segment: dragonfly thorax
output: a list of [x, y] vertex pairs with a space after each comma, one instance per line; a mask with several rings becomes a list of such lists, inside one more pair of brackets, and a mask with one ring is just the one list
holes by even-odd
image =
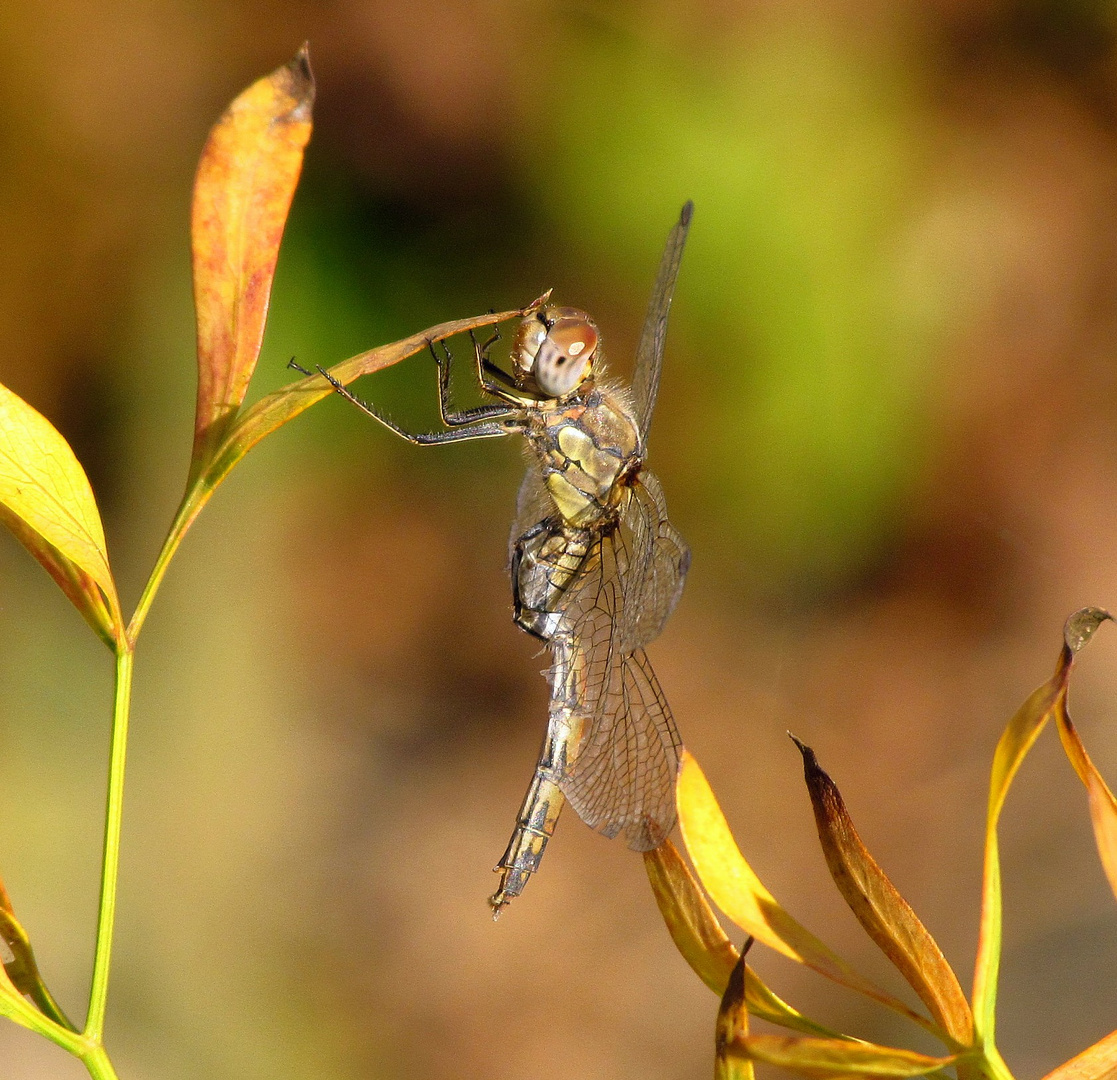
[[600, 337], [597, 327], [585, 313], [575, 308], [547, 306], [521, 321], [512, 345], [511, 360], [519, 382], [534, 385], [545, 398], [562, 399], [574, 392], [592, 374]]

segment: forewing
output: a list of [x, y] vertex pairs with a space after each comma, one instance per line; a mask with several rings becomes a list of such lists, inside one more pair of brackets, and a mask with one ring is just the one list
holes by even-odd
[[622, 542], [627, 532], [621, 528], [601, 539], [591, 551], [579, 575], [565, 595], [563, 611], [570, 633], [552, 641], [553, 650], [571, 650], [566, 662], [576, 668], [581, 685], [576, 696], [585, 718], [585, 733], [563, 779], [561, 789], [584, 821], [611, 839], [623, 832], [630, 847], [646, 851], [659, 845], [675, 825], [674, 783], [681, 743], [667, 702], [644, 650], [624, 648], [617, 628], [626, 622], [625, 570], [634, 552]]
[[669, 311], [693, 210], [693, 203], [689, 200], [682, 209], [679, 220], [670, 232], [653, 289], [637, 352], [632, 387], [635, 406], [635, 417], [643, 440], [646, 440], [657, 397]]

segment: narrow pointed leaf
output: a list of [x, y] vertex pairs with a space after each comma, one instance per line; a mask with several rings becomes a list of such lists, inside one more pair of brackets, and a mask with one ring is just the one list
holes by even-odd
[[677, 786], [677, 798], [680, 823], [687, 850], [705, 890], [726, 915], [744, 931], [770, 947], [836, 981], [899, 1012], [939, 1036], [943, 1034], [937, 1026], [856, 972], [853, 968], [786, 912], [760, 881], [739, 850], [709, 784], [694, 758], [684, 751]]
[[[645, 854], [645, 865], [658, 906], [676, 947], [695, 972], [716, 993], [723, 995], [740, 954], [725, 933], [695, 879], [670, 840]], [[774, 993], [751, 967], [746, 966], [744, 975], [746, 1002], [751, 1015], [786, 1028], [808, 1034], [840, 1038], [840, 1034], [805, 1017]]]
[[927, 1074], [956, 1062], [959, 1056], [935, 1057], [903, 1049], [852, 1041], [769, 1035], [751, 1035], [733, 1044], [728, 1050], [753, 1060], [776, 1065], [812, 1076], [836, 1077], [845, 1076], [913, 1077]]
[[969, 1046], [973, 1036], [973, 1020], [969, 1005], [955, 975], [933, 938], [864, 846], [847, 811], [837, 786], [820, 766], [812, 749], [791, 735], [803, 755], [805, 778], [812, 802], [820, 841], [832, 876], [843, 897], [870, 937], [874, 940], [929, 1009], [934, 1019], [959, 1046]]
[[715, 1080], [754, 1080], [755, 1071], [751, 1060], [728, 1053], [728, 1048], [736, 1043], [747, 1039], [749, 1032], [749, 1016], [746, 1001], [745, 974], [745, 959], [743, 953], [733, 968], [720, 1004], [715, 1027]]
[[[215, 487], [244, 455], [261, 440], [315, 403], [336, 392], [322, 375], [312, 375], [290, 384], [262, 398], [241, 415], [222, 443], [201, 480], [206, 487]], [[442, 323], [402, 340], [361, 353], [342, 362], [329, 369], [331, 375], [345, 386], [362, 375], [381, 370], [428, 348], [430, 343], [525, 315], [540, 305], [538, 300], [524, 308]], [[431, 361], [432, 394], [435, 386], [434, 365]]]
[[119, 606], [109, 565], [103, 529], [93, 493], [85, 473], [63, 437], [49, 421], [6, 387], [0, 388], [0, 517], [53, 577], [94, 628], [111, 639], [111, 627], [120, 625]]
[[1098, 1042], [1046, 1075], [1042, 1080], [1115, 1080], [1117, 1076], [1117, 1029]]
[[979, 1039], [992, 1043], [995, 1035], [995, 1012], [1002, 929], [1001, 883], [997, 826], [1008, 790], [1023, 760], [1051, 716], [1063, 707], [1070, 671], [1075, 655], [1088, 642], [1099, 625], [1111, 616], [1100, 608], [1085, 608], [1071, 616], [1064, 627], [1064, 641], [1055, 671], [1051, 678], [1033, 692], [1009, 722], [997, 745], [991, 775], [986, 828], [981, 918], [973, 994], [975, 1033]]
[[192, 215], [192, 246], [199, 368], [193, 467], [199, 469], [221, 440], [241, 404], [259, 354], [280, 241], [310, 135], [314, 86], [305, 45], [292, 61], [252, 85], [236, 98], [210, 132], [196, 174]]
[[1117, 897], [1117, 800], [1089, 756], [1070, 717], [1067, 702], [1067, 694], [1062, 694], [1056, 703], [1055, 716], [1060, 739], [1068, 758], [1087, 790], [1092, 823], [1101, 862], [1113, 892]]
[[716, 993], [723, 994], [738, 961], [739, 953], [725, 933], [685, 863], [672, 842], [668, 840], [658, 847], [644, 853], [645, 866], [660, 911], [675, 944], [682, 956], [707, 986]]

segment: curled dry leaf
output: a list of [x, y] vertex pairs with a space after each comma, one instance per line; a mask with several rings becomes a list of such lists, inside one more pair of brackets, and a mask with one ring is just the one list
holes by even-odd
[[992, 1042], [995, 1031], [995, 1012], [1002, 929], [1002, 902], [997, 825], [1010, 786], [1023, 760], [1050, 718], [1064, 710], [1070, 671], [1075, 657], [1110, 614], [1099, 608], [1084, 608], [1070, 617], [1064, 628], [1064, 641], [1054, 674], [1033, 692], [1009, 722], [997, 745], [991, 774], [986, 829], [980, 929], [972, 999], [976, 1036], [983, 1041]]
[[[700, 978], [716, 993], [724, 994], [740, 955], [723, 930], [698, 884], [673, 843], [667, 841], [659, 847], [644, 853], [645, 865], [658, 906], [676, 947]], [[839, 1034], [808, 1019], [776, 995], [747, 964], [744, 970], [744, 990], [749, 1014], [780, 1026], [808, 1034], [841, 1038]]]
[[[1117, 897], [1117, 800], [1089, 756], [1069, 715], [1066, 692], [1056, 700], [1055, 716], [1060, 739], [1068, 758], [1087, 790], [1092, 823], [1101, 862], [1113, 892]], [[1096, 608], [1088, 608], [1075, 614], [1068, 620], [1064, 635], [1067, 649], [1076, 653], [1104, 620], [1112, 618], [1108, 613]]]
[[933, 938], [864, 846], [845, 807], [838, 788], [820, 766], [812, 749], [791, 735], [803, 756], [805, 778], [814, 810], [819, 837], [830, 873], [843, 897], [870, 937], [884, 952], [929, 1009], [934, 1019], [959, 1047], [970, 1046], [973, 1035], [973, 1017], [957, 978]]
[[222, 439], [241, 404], [259, 354], [281, 237], [302, 165], [303, 152], [310, 136], [314, 85], [305, 45], [293, 60], [239, 94], [208, 135], [195, 179], [192, 218], [193, 275], [197, 324], [199, 375], [192, 471], [200, 471]]
[[51, 575], [87, 620], [110, 644], [122, 634], [119, 604], [109, 564], [101, 519], [86, 474], [64, 438], [49, 421], [6, 387], [0, 386], [0, 517]]
[[763, 885], [739, 850], [710, 786], [695, 759], [684, 750], [677, 785], [677, 799], [680, 825], [688, 853], [706, 892], [728, 917], [748, 934], [791, 959], [808, 966], [831, 979], [881, 1003], [942, 1037], [937, 1026], [861, 975], [786, 912]]
[[769, 1035], [752, 1035], [739, 1040], [726, 1049], [750, 1059], [784, 1067], [809, 1076], [828, 1077], [848, 1076], [915, 1077], [935, 1071], [958, 1061], [958, 1056], [935, 1057], [908, 1050], [855, 1041]]

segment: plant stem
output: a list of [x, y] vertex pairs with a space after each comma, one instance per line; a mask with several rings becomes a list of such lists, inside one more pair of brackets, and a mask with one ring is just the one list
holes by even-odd
[[[113, 1075], [106, 1056], [102, 1063], [103, 1051], [100, 1046], [104, 1025], [116, 900], [128, 723], [133, 663], [132, 644], [122, 644], [117, 653], [116, 672], [101, 886], [96, 944], [89, 1007], [83, 1036], [95, 1043], [95, 1051], [83, 1058], [93, 1076], [106, 1077]], [[100, 1072], [94, 1072], [95, 1063]]]
[[81, 1058], [87, 1069], [92, 1080], [118, 1080], [116, 1073], [103, 1047], [99, 1044]]
[[986, 1045], [984, 1052], [984, 1065], [983, 1070], [991, 1080], [1015, 1080], [996, 1047], [992, 1045]]

